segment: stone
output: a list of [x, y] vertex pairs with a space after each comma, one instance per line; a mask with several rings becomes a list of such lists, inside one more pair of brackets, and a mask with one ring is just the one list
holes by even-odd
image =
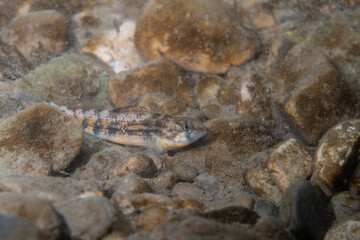
[[4, 120], [14, 115], [19, 112], [25, 108], [23, 103], [22, 103], [20, 99], [16, 98], [14, 98], [14, 85], [11, 83], [0, 82], [0, 120]]
[[154, 187], [155, 188], [160, 190], [161, 189], [170, 189], [175, 185], [178, 180], [178, 176], [174, 173], [170, 171], [162, 171], [160, 174], [153, 179]]
[[127, 63], [130, 68], [136, 67], [142, 63], [139, 55], [136, 50], [134, 43], [134, 35], [136, 23], [133, 20], [125, 19], [124, 16], [114, 11], [116, 9], [102, 8], [97, 8], [92, 10], [79, 12], [72, 17], [72, 30], [74, 34], [75, 45], [79, 52], [86, 53], [90, 53], [96, 56], [103, 61], [109, 63], [117, 60], [121, 60]]
[[195, 178], [194, 183], [196, 186], [200, 188], [210, 201], [212, 201], [215, 197], [219, 190], [221, 184], [217, 177], [213, 175], [209, 174], [205, 172], [200, 174]]
[[352, 193], [348, 191], [344, 191], [334, 195], [331, 199], [330, 201], [334, 214], [335, 217], [338, 222], [347, 218], [347, 217], [360, 211], [360, 196], [356, 194]]
[[35, 224], [38, 228], [42, 230], [47, 239], [51, 239], [54, 240], [59, 238], [61, 233], [63, 224], [62, 220], [58, 214], [55, 210], [50, 201], [36, 197], [23, 194], [3, 192], [0, 192], [0, 213], [12, 215], [26, 220]]
[[259, 220], [254, 227], [254, 231], [259, 234], [266, 239], [272, 239], [295, 240], [295, 237], [288, 231], [287, 230], [283, 224], [278, 218], [269, 216], [267, 217], [263, 217], [259, 219]]
[[250, 157], [257, 153], [262, 151], [275, 144], [275, 141], [267, 129], [256, 119], [248, 115], [241, 115], [237, 115], [215, 119], [206, 123], [208, 133], [203, 140], [204, 142], [208, 141], [212, 143], [207, 145], [207, 149], [199, 157], [204, 157], [205, 167], [206, 171], [216, 176], [221, 180], [230, 181], [239, 181], [243, 179], [243, 175], [246, 169], [246, 165], [250, 163]]
[[358, 163], [358, 152], [360, 147], [359, 143], [360, 137], [360, 120], [356, 119], [346, 121], [338, 124], [332, 128], [321, 138], [315, 156], [315, 162], [313, 174], [311, 180], [312, 182], [320, 187], [326, 196], [330, 197], [336, 192], [340, 191], [346, 188], [351, 178], [352, 172], [355, 170]]
[[20, 239], [29, 240], [44, 240], [48, 239], [45, 234], [43, 234], [41, 230], [35, 225], [28, 221], [14, 216], [4, 214], [0, 214], [0, 235], [2, 239], [7, 240], [16, 240]]
[[26, 73], [30, 71], [31, 67], [31, 65], [19, 51], [16, 47], [8, 44], [0, 40], [0, 80], [9, 80], [13, 81], [18, 79], [25, 75]]
[[276, 184], [280, 187], [283, 192], [287, 187], [299, 179], [309, 179], [311, 176], [314, 162], [312, 158], [309, 150], [299, 141], [292, 138], [288, 140], [277, 145], [273, 151], [269, 154], [268, 163], [268, 167], [271, 171], [272, 176]]
[[132, 172], [138, 175], [143, 178], [151, 178], [155, 176], [156, 173], [157, 175], [158, 170], [153, 160], [148, 155], [144, 154], [134, 154], [129, 156], [128, 156], [123, 164], [121, 164], [121, 168], [117, 167], [116, 167], [109, 172], [109, 176], [110, 178], [114, 178], [116, 176], [123, 176], [131, 172]]
[[360, 194], [360, 164], [357, 164], [357, 166], [353, 174], [353, 176], [351, 180], [350, 181], [349, 186], [351, 191], [355, 193]]
[[137, 222], [141, 229], [147, 230], [150, 231], [165, 220], [166, 216], [168, 212], [168, 209], [162, 206], [154, 205], [152, 205], [143, 210], [139, 215], [137, 219]]
[[243, 224], [247, 224], [254, 225], [260, 217], [257, 213], [250, 209], [242, 206], [229, 206], [231, 207], [220, 208], [222, 209], [211, 210], [203, 213], [204, 218], [214, 219], [220, 222], [228, 224], [232, 224], [236, 223]]
[[268, 200], [263, 198], [259, 198], [255, 203], [253, 209], [259, 216], [264, 218], [267, 217], [279, 217], [279, 207], [272, 202]]
[[178, 204], [180, 208], [194, 209], [197, 210], [202, 211], [204, 208], [204, 204], [193, 199], [184, 197], [180, 198], [178, 197], [176, 198], [175, 199], [176, 203]]
[[291, 233], [298, 239], [323, 239], [324, 236], [331, 222], [327, 212], [326, 211], [326, 204], [316, 193], [309, 180], [298, 180], [287, 189], [283, 194], [279, 205], [280, 211], [280, 219], [289, 231]]
[[194, 94], [196, 98], [198, 104], [202, 107], [212, 104], [218, 104], [218, 95], [224, 80], [219, 77], [216, 75], [206, 75], [204, 76], [200, 76], [200, 77], [199, 81], [198, 79], [194, 88]]
[[148, 93], [161, 93], [179, 99], [183, 104], [188, 106], [193, 104], [189, 94], [190, 80], [180, 68], [170, 61], [162, 58], [155, 60], [126, 72], [122, 72], [114, 78], [109, 81], [108, 87], [110, 96], [112, 101], [116, 107], [127, 106], [136, 104], [140, 97]]
[[234, 200], [226, 204], [226, 207], [233, 206], [242, 206], [251, 209], [253, 209], [255, 200], [250, 196], [252, 195], [243, 195], [245, 196], [241, 196]]
[[152, 193], [143, 193], [135, 195], [130, 199], [130, 200], [133, 207], [137, 210], [143, 211], [144, 209], [153, 205], [161, 206], [166, 208], [169, 209], [175, 209], [180, 207], [178, 205], [175, 201], [170, 198], [165, 196]]
[[351, 215], [348, 219], [335, 223], [326, 233], [324, 240], [330, 240], [351, 239], [358, 239], [360, 232], [360, 216], [359, 211], [358, 213]]
[[45, 199], [51, 201], [60, 201], [67, 200], [82, 194], [82, 193], [92, 191], [90, 192], [98, 191], [99, 187], [91, 182], [87, 181], [81, 181], [69, 178], [58, 177], [36, 176], [32, 176], [26, 175], [22, 176], [8, 175], [2, 175], [0, 178], [0, 188], [5, 191], [24, 194], [33, 196]]
[[257, 193], [261, 196], [271, 201], [276, 204], [280, 201], [281, 193], [282, 193], [280, 188], [276, 185], [272, 178], [271, 174], [271, 170], [270, 170], [263, 165], [262, 164], [258, 165], [252, 166], [247, 169], [245, 173], [244, 178], [247, 184], [252, 187], [255, 191]]
[[98, 239], [103, 236], [107, 233], [111, 225], [116, 219], [116, 212], [114, 208], [109, 200], [103, 197], [93, 196], [94, 197], [77, 198], [66, 201], [63, 201], [54, 203], [54, 206], [58, 212], [62, 215], [70, 230], [70, 237], [75, 238], [94, 240]]
[[164, 160], [165, 168], [171, 171], [176, 174], [179, 180], [179, 181], [186, 182], [193, 182], [194, 178], [199, 174], [198, 170], [193, 166], [184, 161], [179, 160], [171, 158], [169, 158], [165, 155]]
[[2, 122], [0, 128], [0, 172], [4, 174], [21, 174], [44, 175], [50, 175], [54, 172], [60, 171], [66, 168], [80, 151], [83, 141], [83, 130], [81, 124], [75, 119], [46, 104], [40, 104], [31, 107]]
[[[239, 16], [237, 11], [231, 6], [224, 4], [219, 0], [213, 0], [209, 1], [199, 0], [194, 1], [190, 0], [183, 1], [177, 0], [168, 1], [160, 0], [156, 0], [149, 5], [142, 17], [138, 20], [135, 33], [135, 44], [139, 52], [145, 59], [150, 60], [163, 56], [170, 59], [183, 68], [189, 71], [219, 73], [224, 72], [231, 65], [241, 65], [250, 60], [260, 49], [261, 45], [254, 31], [244, 27]], [[166, 18], [166, 25], [162, 24]]]
[[31, 56], [33, 49], [39, 49], [54, 55], [62, 53], [65, 49], [66, 45], [66, 36], [67, 26], [65, 17], [60, 13], [54, 10], [44, 10], [42, 11], [35, 11], [23, 15], [19, 15], [10, 22], [8, 28], [2, 37], [3, 41], [16, 46], [23, 55], [27, 58]]
[[107, 83], [109, 79], [109, 74], [105, 64], [94, 58], [89, 56], [72, 53], [73, 54], [66, 54], [56, 58], [54, 58], [48, 62], [38, 67], [18, 81], [16, 85], [16, 92], [29, 98], [35, 101], [40, 101], [49, 100], [61, 105], [73, 105], [76, 103], [84, 102], [88, 105], [99, 106], [107, 104], [110, 100], [107, 94]]
[[331, 63], [328, 58], [315, 49], [305, 45], [299, 44], [290, 49], [277, 70], [277, 75], [274, 81], [274, 95], [277, 102], [283, 111], [293, 127], [293, 131], [297, 132], [301, 138], [305, 140], [307, 143], [315, 145], [321, 136], [330, 128], [337, 123], [347, 119], [354, 113], [350, 97], [349, 96], [349, 87], [342, 77], [336, 66]]
[[195, 200], [201, 203], [201, 202], [205, 201], [206, 197], [199, 187], [198, 187], [193, 184], [182, 182], [178, 182], [180, 183], [175, 184], [173, 188], [172, 187], [172, 192], [178, 197], [183, 198], [187, 198]]

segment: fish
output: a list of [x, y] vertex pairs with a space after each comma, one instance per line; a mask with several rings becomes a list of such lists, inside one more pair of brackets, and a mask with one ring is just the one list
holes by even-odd
[[50, 101], [46, 101], [47, 104], [60, 110], [66, 114], [75, 117], [82, 125], [86, 133], [98, 138], [122, 145], [137, 146], [149, 149], [154, 149], [163, 153], [172, 150], [180, 149], [193, 143], [206, 135], [207, 131], [203, 124], [198, 119], [183, 117], [174, 117], [153, 112], [146, 107], [132, 106], [110, 109], [82, 108], [74, 106], [60, 106]]

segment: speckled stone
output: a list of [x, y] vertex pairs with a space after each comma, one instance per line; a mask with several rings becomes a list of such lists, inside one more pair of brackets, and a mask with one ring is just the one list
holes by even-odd
[[332, 207], [334, 214], [335, 217], [338, 222], [342, 220], [355, 213], [360, 211], [360, 196], [356, 194], [352, 193], [348, 191], [345, 191], [340, 193], [336, 194], [331, 198], [330, 203]]
[[53, 205], [60, 214], [61, 214], [70, 230], [70, 236], [73, 238], [85, 239], [90, 240], [95, 240], [105, 235], [116, 218], [116, 212], [110, 201], [103, 197], [93, 196], [91, 197], [79, 198], [66, 201], [57, 202]]
[[[186, 1], [174, 0], [170, 1], [158, 0], [152, 2], [145, 11], [144, 15], [138, 20], [135, 35], [135, 43], [138, 50], [146, 59], [151, 60], [163, 55], [176, 63], [185, 69], [190, 71], [220, 73], [224, 71], [231, 65], [242, 65], [253, 57], [259, 50], [261, 45], [255, 33], [242, 25], [240, 18], [236, 10], [231, 6], [224, 4], [220, 1], [216, 0], [207, 1], [201, 0], [186, 0]], [[167, 19], [165, 25], [163, 19]]]
[[66, 36], [67, 26], [65, 17], [60, 13], [54, 10], [45, 10], [41, 11], [36, 11], [23, 15], [19, 15], [10, 22], [8, 28], [2, 38], [3, 41], [16, 46], [22, 54], [28, 58], [31, 56], [33, 49], [40, 49], [45, 52], [53, 54], [60, 54], [65, 49], [66, 43]]
[[316, 152], [315, 159], [314, 172], [312, 176], [311, 181], [320, 187], [327, 196], [331, 196], [335, 193], [345, 188], [349, 182], [350, 178], [358, 163], [358, 152], [360, 147], [359, 143], [360, 139], [360, 120], [355, 119], [340, 123], [329, 130], [322, 138]]
[[271, 171], [271, 174], [276, 183], [281, 189], [283, 192], [290, 185], [299, 179], [309, 179], [311, 176], [314, 162], [312, 158], [309, 150], [299, 141], [295, 139], [290, 139], [284, 142], [283, 142], [276, 146], [274, 150], [269, 154], [268, 163], [268, 167]]
[[141, 229], [148, 230], [150, 231], [165, 220], [166, 217], [169, 210], [166, 208], [162, 206], [156, 205], [152, 205], [143, 210], [139, 215], [137, 219], [137, 223], [138, 223]]
[[22, 218], [31, 222], [41, 229], [49, 240], [54, 240], [59, 238], [63, 227], [63, 223], [61, 218], [56, 211], [49, 200], [47, 200], [32, 196], [18, 193], [0, 192], [0, 212], [4, 214], [8, 214]]
[[360, 232], [360, 216], [359, 212], [358, 212], [347, 219], [334, 224], [331, 227], [327, 232], [324, 238], [324, 240], [331, 240], [354, 239], [354, 240], [359, 238]]
[[2, 122], [0, 128], [0, 172], [4, 174], [21, 174], [44, 175], [50, 175], [54, 172], [60, 171], [66, 168], [80, 151], [83, 141], [83, 130], [81, 124], [75, 119], [46, 104], [39, 104], [29, 108]]
[[155, 60], [126, 72], [122, 72], [110, 80], [108, 86], [110, 97], [116, 107], [131, 105], [134, 105], [144, 94], [153, 93], [161, 93], [171, 97], [175, 97], [182, 101], [182, 104], [187, 105], [191, 105], [193, 104], [189, 94], [190, 83], [189, 79], [182, 70], [170, 61], [162, 58]]
[[73, 54], [66, 54], [51, 60], [43, 65], [39, 66], [20, 80], [16, 82], [16, 92], [20, 93], [35, 101], [51, 100], [60, 105], [72, 105], [84, 102], [88, 105], [101, 106], [107, 104], [110, 100], [107, 91], [107, 83], [109, 79], [109, 74], [106, 66], [98, 60], [89, 56], [72, 53]]

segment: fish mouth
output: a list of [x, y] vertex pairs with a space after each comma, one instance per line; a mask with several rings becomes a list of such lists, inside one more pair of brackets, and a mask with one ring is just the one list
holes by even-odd
[[196, 130], [198, 131], [194, 131], [191, 135], [192, 142], [194, 142], [203, 137], [207, 134], [207, 131], [205, 130]]

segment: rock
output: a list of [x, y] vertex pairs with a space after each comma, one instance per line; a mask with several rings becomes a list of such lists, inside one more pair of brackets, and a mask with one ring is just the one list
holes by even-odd
[[348, 191], [344, 191], [335, 195], [331, 198], [330, 203], [332, 206], [334, 213], [335, 218], [338, 222], [342, 220], [355, 213], [360, 211], [360, 196], [356, 194], [354, 194]]
[[247, 224], [254, 225], [257, 221], [260, 218], [258, 214], [252, 210], [245, 207], [239, 206], [230, 206], [232, 207], [227, 207], [220, 209], [213, 210], [203, 213], [204, 218], [214, 219], [220, 222], [230, 224], [238, 223], [241, 224]]
[[47, 239], [52, 239], [54, 240], [59, 238], [62, 230], [62, 220], [58, 214], [53, 207], [50, 201], [36, 197], [23, 194], [3, 192], [0, 192], [0, 212], [3, 214], [7, 214], [19, 217], [35, 224], [38, 228], [42, 230]]
[[194, 184], [198, 187], [200, 188], [210, 201], [212, 201], [219, 190], [221, 184], [218, 179], [214, 176], [205, 172], [206, 173], [199, 174], [195, 179]]
[[257, 223], [254, 228], [254, 231], [262, 236], [267, 239], [272, 239], [295, 240], [295, 237], [288, 231], [286, 229], [282, 222], [277, 218], [273, 217], [261, 217]]
[[0, 82], [0, 120], [3, 120], [8, 118], [13, 115], [14, 115], [24, 109], [24, 106], [20, 99], [16, 98], [14, 98], [14, 85], [11, 83]]
[[301, 44], [293, 47], [282, 61], [277, 71], [277, 75], [274, 82], [274, 94], [277, 102], [286, 114], [293, 126], [293, 131], [298, 132], [301, 137], [307, 142], [311, 144], [316, 144], [319, 138], [331, 127], [342, 120], [348, 118], [354, 113], [348, 93], [349, 89], [347, 84], [342, 78], [340, 73], [334, 65], [330, 62], [328, 58], [315, 49]]
[[0, 40], [0, 80], [16, 80], [20, 78], [26, 74], [31, 68], [31, 66], [24, 57], [15, 46], [11, 46]]
[[326, 203], [321, 200], [316, 194], [314, 189], [309, 181], [305, 180], [298, 180], [287, 189], [282, 195], [279, 207], [280, 209], [280, 218], [290, 232], [298, 239], [323, 239], [323, 238], [330, 223], [330, 220], [325, 209], [326, 209]]
[[187, 182], [193, 182], [194, 179], [199, 173], [195, 167], [187, 163], [187, 162], [171, 158], [168, 158], [166, 155], [164, 161], [166, 170], [170, 170], [175, 173], [180, 181]]
[[103, 180], [116, 178], [124, 176], [131, 172], [132, 172], [142, 177], [148, 178], [152, 177], [157, 173], [157, 169], [154, 162], [150, 157], [145, 154], [135, 154], [130, 151], [125, 147], [117, 146], [118, 147], [106, 148], [97, 153], [92, 156], [86, 166], [85, 170], [81, 174], [81, 179], [92, 179]]
[[6, 240], [16, 240], [20, 239], [27, 240], [44, 240], [48, 239], [45, 234], [42, 233], [40, 229], [30, 222], [26, 220], [13, 216], [4, 214], [0, 214], [0, 233], [1, 239]]
[[141, 211], [150, 206], [155, 205], [164, 207], [168, 209], [172, 209], [179, 208], [179, 206], [175, 201], [168, 197], [156, 194], [150, 193], [141, 193], [143, 194], [138, 194], [133, 196], [130, 200], [132, 205], [136, 210], [140, 210]]
[[190, 84], [189, 79], [182, 70], [173, 63], [167, 60], [161, 58], [126, 72], [119, 73], [116, 78], [112, 78], [109, 83], [108, 86], [110, 96], [113, 102], [116, 107], [131, 105], [135, 104], [140, 97], [148, 93], [160, 93], [179, 99], [183, 105], [188, 106], [193, 104], [189, 94], [189, 90]]
[[159, 189], [170, 189], [175, 185], [178, 180], [178, 176], [174, 173], [170, 171], [162, 171], [157, 177], [153, 179], [154, 187], [154, 188]]
[[168, 209], [162, 206], [154, 205], [148, 207], [141, 212], [138, 217], [137, 222], [139, 224], [140, 228], [146, 230], [150, 231], [165, 220], [166, 216], [168, 212]]
[[122, 168], [115, 167], [111, 172], [110, 170], [109, 176], [110, 178], [114, 178], [116, 176], [122, 176], [127, 174], [130, 172], [132, 172], [144, 178], [152, 178], [158, 171], [158, 170], [154, 162], [148, 155], [144, 154], [134, 154], [130, 156], [128, 156], [125, 160], [125, 161], [121, 166]]
[[217, 104], [219, 103], [218, 99], [218, 95], [224, 80], [219, 77], [216, 75], [206, 75], [204, 76], [200, 76], [200, 78], [197, 82], [194, 88], [194, 94], [196, 98], [198, 104], [202, 107], [212, 104]]
[[10, 192], [26, 194], [34, 196], [52, 201], [61, 201], [73, 198], [85, 192], [93, 192], [99, 190], [98, 186], [88, 181], [80, 181], [69, 178], [56, 177], [36, 176], [14, 176], [2, 175], [0, 178], [0, 188], [6, 191]]
[[306, 147], [301, 144], [301, 142], [295, 139], [290, 139], [284, 142], [283, 142], [276, 146], [274, 150], [269, 154], [268, 163], [268, 167], [271, 171], [272, 176], [276, 184], [280, 187], [283, 192], [287, 187], [299, 179], [308, 179], [312, 176], [313, 160], [310, 151]]
[[83, 130], [80, 122], [71, 117], [64, 114], [58, 110], [45, 104], [40, 104], [31, 107], [2, 122], [0, 128], [0, 172], [4, 174], [22, 174], [45, 175], [50, 175], [54, 172], [60, 171], [66, 168], [80, 151], [83, 140]]
[[353, 174], [353, 176], [349, 184], [350, 188], [351, 191], [355, 193], [360, 194], [360, 164], [357, 164], [357, 166]]
[[183, 182], [179, 182], [172, 188], [172, 192], [178, 197], [183, 198], [187, 198], [195, 200], [201, 203], [205, 201], [206, 197], [199, 187], [197, 187], [193, 184]]
[[[211, 240], [220, 239], [224, 239], [231, 240], [240, 239], [247, 240], [258, 239], [255, 234], [250, 234], [248, 231], [239, 229], [235, 227], [225, 224], [220, 223], [213, 220], [204, 219], [197, 217], [190, 217], [178, 223], [171, 224], [166, 226], [165, 230], [160, 238], [165, 240], [174, 239], [190, 239], [194, 240], [207, 239]], [[129, 238], [130, 240], [133, 238]]]
[[185, 198], [187, 197], [179, 198], [179, 197], [175, 199], [176, 202], [180, 207], [181, 208], [193, 209], [201, 211], [204, 209], [204, 205], [202, 203], [190, 198]]
[[[171, 60], [188, 71], [220, 73], [225, 71], [231, 65], [242, 65], [253, 57], [260, 50], [260, 43], [255, 33], [251, 30], [244, 27], [237, 12], [232, 6], [228, 6], [217, 0], [206, 1], [200, 0], [193, 1], [189, 0], [185, 1], [175, 0], [170, 1], [158, 0], [151, 3], [145, 11], [144, 15], [138, 20], [135, 33], [135, 44], [139, 52], [145, 59], [150, 60], [163, 56]], [[165, 26], [164, 19], [167, 19]]]
[[54, 203], [54, 206], [59, 213], [63, 216], [70, 230], [70, 234], [72, 238], [89, 239], [98, 239], [106, 234], [109, 229], [111, 225], [116, 219], [116, 212], [110, 201], [103, 197], [94, 196], [90, 197], [81, 198], [58, 202]]
[[41, 50], [55, 55], [63, 52], [66, 46], [66, 36], [67, 26], [65, 17], [61, 14], [54, 10], [45, 10], [43, 11], [36, 11], [23, 15], [19, 15], [10, 22], [7, 30], [2, 38], [3, 41], [16, 46], [23, 55], [28, 58], [31, 56], [33, 49], [41, 49]]
[[358, 239], [360, 232], [360, 216], [359, 212], [342, 221], [334, 224], [327, 232], [324, 238], [324, 240], [330, 240], [351, 239]]
[[272, 202], [268, 200], [261, 198], [260, 198], [255, 202], [253, 210], [261, 217], [265, 218], [268, 217], [279, 217], [279, 207]]
[[130, 68], [135, 67], [142, 63], [139, 55], [137, 52], [133, 41], [135, 29], [135, 22], [131, 20], [126, 19], [120, 14], [115, 11], [108, 8], [98, 8], [88, 11], [83, 11], [76, 14], [72, 17], [72, 26], [75, 39], [74, 39], [76, 48], [83, 53], [89, 53], [93, 54], [103, 61], [109, 63], [118, 60], [125, 61]]
[[347, 185], [356, 166], [358, 163], [358, 152], [360, 147], [359, 143], [360, 137], [360, 120], [355, 119], [340, 123], [329, 130], [321, 139], [316, 152], [314, 170], [311, 181], [320, 187], [325, 194], [330, 197], [336, 192], [343, 190]]
[[132, 19], [136, 19], [140, 18], [146, 5], [148, 4], [148, 1], [146, 0], [121, 0], [123, 1], [119, 2], [120, 6], [120, 8], [124, 14], [128, 17]]
[[206, 123], [208, 133], [203, 140], [204, 142], [208, 141], [212, 144], [208, 143], [205, 151], [200, 155], [199, 159], [204, 158], [205, 166], [206, 171], [216, 176], [221, 180], [230, 181], [238, 181], [242, 180], [248, 159], [256, 153], [260, 152], [275, 144], [275, 141], [266, 128], [256, 119], [248, 115], [236, 115], [230, 117], [215, 119]]
[[254, 199], [249, 195], [243, 195], [245, 196], [241, 196], [233, 201], [230, 202], [226, 204], [226, 207], [233, 206], [242, 206], [251, 209], [253, 209], [254, 203]]
[[105, 65], [96, 59], [89, 56], [76, 54], [66, 54], [51, 60], [45, 64], [38, 67], [19, 81], [17, 80], [16, 91], [36, 101], [50, 100], [60, 105], [72, 105], [75, 103], [84, 102], [88, 105], [95, 105], [99, 106], [107, 104], [110, 100], [107, 94], [107, 83], [109, 79], [109, 75]]
[[252, 166], [247, 169], [245, 173], [244, 178], [247, 184], [253, 188], [258, 194], [276, 204], [278, 204], [279, 201], [281, 196], [281, 191], [280, 189], [274, 182], [271, 175], [271, 171], [263, 165], [259, 164], [261, 165], [253, 166]]

